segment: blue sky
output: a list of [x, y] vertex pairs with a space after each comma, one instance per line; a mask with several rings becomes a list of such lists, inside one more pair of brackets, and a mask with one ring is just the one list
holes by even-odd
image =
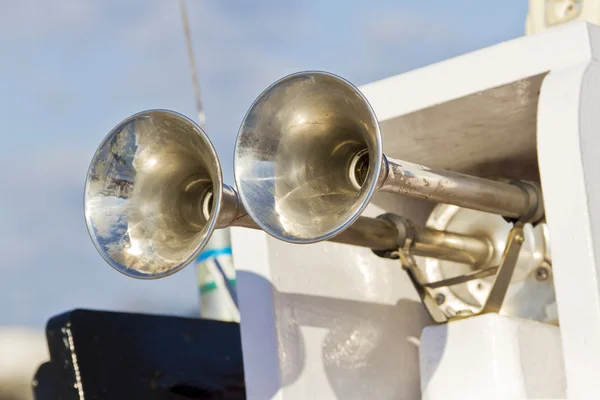
[[[109, 130], [128, 115], [149, 108], [169, 108], [195, 118], [196, 114], [178, 0], [94, 1], [74, 0], [4, 1], [0, 18], [0, 97], [2, 194], [0, 204], [0, 325], [15, 324], [42, 327], [50, 316], [77, 307], [186, 315], [196, 312], [198, 302], [193, 267], [160, 281], [138, 281], [121, 275], [102, 262], [86, 233], [82, 207], [83, 185], [88, 164], [98, 144]], [[226, 181], [232, 183], [232, 151], [240, 120], [255, 97], [271, 83], [286, 74], [307, 69], [320, 69], [335, 73], [361, 85], [523, 35], [527, 0], [482, 1], [334, 1], [199, 0], [187, 1], [201, 89], [207, 117], [207, 131], [221, 158]]]

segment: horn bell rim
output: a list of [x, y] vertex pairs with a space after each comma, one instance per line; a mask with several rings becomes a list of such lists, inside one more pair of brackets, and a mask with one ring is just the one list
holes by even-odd
[[[87, 170], [83, 199], [84, 216], [87, 232], [96, 250], [107, 264], [120, 273], [129, 277], [142, 280], [152, 280], [164, 278], [179, 272], [191, 263], [201, 252], [207, 244], [217, 226], [223, 195], [223, 184], [222, 170], [216, 150], [205, 131], [195, 122], [184, 115], [177, 112], [165, 109], [149, 109], [131, 115], [120, 122], [105, 136], [100, 144], [96, 149]], [[202, 230], [202, 237], [188, 257], [181, 261], [177, 265], [159, 273], [146, 273], [133, 268], [129, 268], [108, 255], [93, 230], [92, 216], [88, 209], [91, 175], [102, 150], [112, 138], [120, 132], [126, 124], [138, 118], [158, 114], [166, 114], [191, 125], [193, 129], [199, 133], [212, 161], [211, 165], [215, 173], [215, 181], [212, 188], [213, 201], [211, 214]]]
[[[381, 131], [375, 111], [365, 95], [353, 84], [347, 80], [335, 74], [319, 70], [306, 70], [286, 75], [273, 83], [260, 93], [246, 112], [239, 129], [234, 148], [234, 179], [240, 199], [246, 211], [261, 229], [271, 236], [282, 241], [295, 244], [310, 244], [328, 240], [340, 234], [354, 223], [364, 211], [369, 204], [378, 187], [379, 176], [383, 167], [383, 149]], [[338, 81], [346, 86], [363, 101], [365, 107], [375, 122], [374, 126], [375, 134], [375, 145], [369, 155], [372, 161], [367, 177], [360, 190], [366, 190], [361, 202], [356, 208], [354, 214], [344, 219], [334, 228], [320, 235], [312, 237], [303, 237], [291, 235], [287, 232], [277, 232], [264, 222], [257, 213], [244, 188], [241, 172], [240, 148], [241, 136], [245, 134], [244, 129], [245, 122], [251, 115], [254, 108], [266, 94], [279, 85], [290, 79], [310, 75], [327, 77]]]

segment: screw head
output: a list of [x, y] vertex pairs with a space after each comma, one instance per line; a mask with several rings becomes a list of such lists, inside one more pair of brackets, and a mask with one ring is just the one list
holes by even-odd
[[445, 297], [444, 295], [440, 293], [441, 294], [437, 294], [435, 298], [436, 304], [439, 305], [443, 304], [445, 301]]
[[517, 234], [514, 238], [514, 240], [518, 243], [523, 243], [524, 241], [524, 236], [520, 234]]
[[544, 281], [548, 279], [550, 274], [549, 268], [545, 266], [541, 266], [537, 268], [535, 272], [535, 276], [536, 280], [540, 281]]

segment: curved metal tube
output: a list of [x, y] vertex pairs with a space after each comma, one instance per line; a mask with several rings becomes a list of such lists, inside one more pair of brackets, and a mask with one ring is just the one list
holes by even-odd
[[487, 264], [492, 257], [494, 250], [492, 244], [489, 240], [483, 238], [450, 232], [443, 231], [439, 231], [424, 227], [414, 227], [415, 231], [415, 236], [412, 249], [412, 254], [427, 257], [459, 262], [479, 266]]
[[[402, 220], [405, 224], [409, 224], [413, 241], [412, 254], [420, 256], [429, 257], [475, 265], [482, 265], [488, 262], [493, 255], [493, 248], [487, 239], [455, 233], [435, 230], [430, 228], [416, 226], [409, 221], [396, 215], [395, 220]], [[349, 228], [327, 241], [364, 247], [377, 251], [394, 251], [403, 245], [407, 238], [407, 230], [399, 232], [394, 223], [385, 219], [364, 217], [360, 216]], [[217, 228], [224, 228], [230, 226], [235, 226], [262, 230], [249, 216], [243, 206], [236, 191], [228, 185], [224, 185], [222, 201], [217, 222]], [[211, 211], [209, 207], [203, 207], [204, 218], [208, 218]], [[208, 193], [203, 200], [205, 204], [209, 202], [212, 194]]]

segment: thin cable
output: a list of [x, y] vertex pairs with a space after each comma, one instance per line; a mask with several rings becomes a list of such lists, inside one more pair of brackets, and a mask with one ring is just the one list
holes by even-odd
[[196, 101], [196, 106], [197, 108], [199, 125], [204, 129], [205, 125], [206, 119], [201, 100], [199, 84], [196, 69], [196, 65], [193, 50], [191, 35], [189, 25], [187, 12], [185, 4], [185, 0], [180, 0], [180, 5], [182, 14], [182, 18], [186, 40], [187, 47], [190, 66]]

